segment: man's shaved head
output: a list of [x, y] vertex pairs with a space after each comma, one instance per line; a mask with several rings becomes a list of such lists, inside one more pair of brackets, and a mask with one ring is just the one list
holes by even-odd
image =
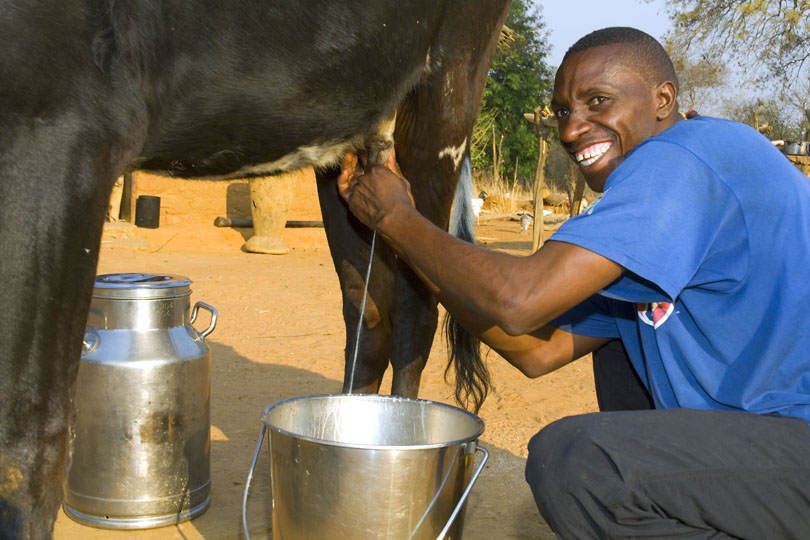
[[596, 191], [602, 191], [609, 176], [638, 144], [660, 133], [681, 119], [677, 111], [677, 78], [670, 58], [658, 42], [646, 33], [628, 27], [614, 27], [595, 31], [576, 42], [566, 53], [556, 75], [551, 106], [557, 118], [560, 140], [571, 157], [579, 166], [589, 186]]
[[568, 49], [562, 61], [563, 65], [572, 54], [601, 46], [616, 45], [621, 47], [623, 63], [631, 67], [653, 85], [657, 85], [667, 81], [672, 82], [677, 90], [678, 86], [677, 76], [670, 57], [658, 41], [651, 36], [637, 29], [629, 27], [610, 27], [597, 30], [581, 38]]

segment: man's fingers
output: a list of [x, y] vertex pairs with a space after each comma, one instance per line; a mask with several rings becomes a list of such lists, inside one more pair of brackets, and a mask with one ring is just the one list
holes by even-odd
[[344, 157], [341, 166], [341, 171], [338, 177], [337, 182], [338, 190], [341, 196], [347, 201], [353, 186], [350, 182], [354, 175], [357, 162], [357, 156], [352, 152], [348, 152]]

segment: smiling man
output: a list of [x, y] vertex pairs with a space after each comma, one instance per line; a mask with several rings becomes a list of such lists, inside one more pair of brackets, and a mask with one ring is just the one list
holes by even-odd
[[[578, 164], [590, 187], [599, 192], [604, 191], [607, 178], [639, 143], [671, 127], [682, 118], [676, 108], [677, 78], [672, 63], [665, 51], [653, 40], [656, 47], [631, 47], [626, 44], [592, 45], [604, 41], [605, 32], [590, 34], [581, 40], [567, 52], [556, 78], [551, 107], [561, 124], [561, 140], [565, 148]], [[633, 35], [632, 30], [615, 30], [610, 31], [618, 37], [624, 34]], [[610, 47], [610, 51], [592, 51], [597, 47]]]
[[447, 310], [528, 377], [540, 376], [620, 337], [638, 375], [654, 400], [655, 410], [608, 412], [565, 418], [542, 429], [530, 442], [526, 476], [541, 512], [559, 538], [805, 538], [810, 527], [810, 324], [806, 315], [810, 289], [810, 182], [759, 133], [741, 124], [704, 117], [681, 122], [677, 109], [677, 77], [663, 48], [652, 37], [632, 28], [608, 28], [585, 36], [566, 53], [555, 81], [553, 103], [563, 146], [580, 167], [589, 185], [604, 195], [584, 213], [567, 221], [541, 250], [529, 257], [515, 257], [464, 244], [432, 225], [414, 209], [407, 183], [393, 164], [364, 171], [348, 155], [337, 187], [356, 216], [383, 236], [433, 289]]

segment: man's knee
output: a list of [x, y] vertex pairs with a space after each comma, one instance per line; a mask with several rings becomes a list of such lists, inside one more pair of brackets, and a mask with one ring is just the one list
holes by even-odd
[[546, 426], [531, 439], [528, 446], [529, 452], [526, 477], [552, 488], [556, 480], [564, 479], [568, 481], [569, 477], [584, 469], [595, 459], [599, 460], [603, 427], [601, 419], [602, 415], [597, 413], [562, 418]]
[[601, 506], [610, 502], [605, 500], [621, 480], [616, 475], [616, 469], [604, 448], [611, 431], [602, 412], [564, 418], [548, 425], [530, 440], [526, 470], [526, 479], [531, 488], [539, 510], [546, 520], [558, 534], [570, 523], [595, 523], [604, 521], [596, 514]]

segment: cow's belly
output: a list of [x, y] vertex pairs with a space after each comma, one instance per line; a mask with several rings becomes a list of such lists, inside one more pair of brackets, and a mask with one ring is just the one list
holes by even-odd
[[311, 145], [299, 147], [295, 152], [288, 154], [277, 160], [270, 162], [243, 167], [223, 177], [228, 179], [270, 175], [297, 170], [304, 167], [312, 166], [316, 169], [330, 167], [337, 164], [349, 150], [353, 150], [362, 144], [362, 141], [351, 140], [342, 142], [319, 145]]
[[224, 180], [274, 175], [297, 170], [309, 166], [316, 168], [327, 168], [338, 164], [346, 153], [357, 148], [358, 144], [352, 141], [319, 145], [313, 145], [301, 147], [294, 152], [285, 155], [279, 159], [272, 161], [245, 166], [228, 173], [216, 174], [208, 174], [200, 167], [187, 168], [186, 164], [182, 168], [176, 167], [136, 166], [142, 169], [170, 176], [211, 180]]
[[[228, 155], [232, 152], [224, 150], [222, 158], [213, 157], [210, 161], [198, 164], [175, 160], [164, 167], [150, 166], [147, 161], [138, 168], [160, 171], [173, 176], [188, 177], [198, 177], [210, 179], [229, 179], [271, 175], [300, 169], [304, 167], [326, 168], [336, 165], [349, 150], [368, 149], [370, 162], [382, 163], [386, 156], [385, 150], [393, 147], [393, 134], [396, 123], [396, 112], [379, 121], [367, 132], [336, 141], [317, 144], [302, 145], [276, 159], [245, 165], [234, 166], [228, 171]], [[217, 168], [221, 169], [213, 173], [209, 172]]]

